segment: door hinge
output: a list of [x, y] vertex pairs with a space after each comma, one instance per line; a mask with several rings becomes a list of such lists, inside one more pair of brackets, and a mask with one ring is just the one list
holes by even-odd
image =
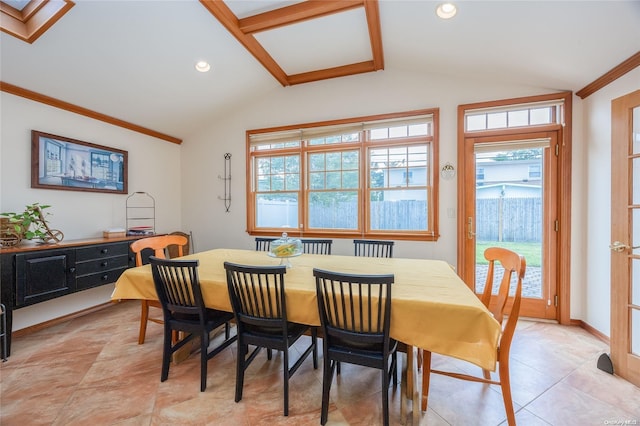
[[556, 232], [560, 231], [559, 230], [559, 221], [557, 220], [556, 219], [554, 223], [555, 231]]
[[559, 156], [559, 144], [556, 144], [555, 147], [555, 155], [558, 156]]
[[557, 307], [558, 307], [558, 297], [557, 293], [554, 297], [554, 306]]

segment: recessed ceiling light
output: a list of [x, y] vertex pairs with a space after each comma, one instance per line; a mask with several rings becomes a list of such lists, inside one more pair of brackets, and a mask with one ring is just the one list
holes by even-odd
[[197, 71], [202, 72], [204, 73], [209, 71], [211, 67], [209, 63], [205, 61], [200, 61], [196, 63], [195, 67]]
[[438, 5], [436, 10], [436, 14], [441, 18], [444, 19], [449, 19], [455, 16], [457, 12], [457, 10], [456, 6], [452, 3], [443, 3], [439, 5]]

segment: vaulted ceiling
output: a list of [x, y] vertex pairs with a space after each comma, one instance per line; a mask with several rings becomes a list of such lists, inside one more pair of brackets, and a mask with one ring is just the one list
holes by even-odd
[[[436, 76], [446, 75], [483, 81], [503, 81], [551, 90], [578, 90], [640, 51], [640, 1], [459, 1], [457, 17], [445, 21], [435, 17], [437, 2], [420, 0], [298, 1], [245, 0], [117, 1], [77, 1], [32, 40], [26, 41], [6, 32], [0, 34], [0, 78], [3, 90], [52, 100], [149, 129], [176, 142], [231, 105], [240, 105], [272, 90], [291, 90], [288, 85], [319, 84], [334, 78], [359, 78], [358, 73], [404, 71]], [[211, 63], [211, 71], [199, 74], [193, 67], [201, 59]], [[6, 13], [0, 13], [0, 22], [4, 32], [9, 23]]]

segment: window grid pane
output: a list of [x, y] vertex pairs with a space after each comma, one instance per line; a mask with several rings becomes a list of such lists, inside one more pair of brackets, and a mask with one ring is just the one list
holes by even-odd
[[285, 156], [261, 157], [257, 159], [255, 171], [256, 180], [255, 185], [256, 190], [260, 192], [266, 192], [290, 190], [300, 190], [300, 155]]
[[505, 111], [479, 112], [471, 113], [465, 116], [465, 131], [477, 131], [506, 128], [531, 126], [549, 124], [555, 122], [555, 118], [554, 114], [557, 108], [555, 106], [533, 107], [525, 108], [514, 106], [513, 109]]
[[377, 148], [369, 150], [369, 188], [380, 188], [417, 187], [425, 187], [429, 185], [429, 171], [428, 144], [418, 145], [384, 148]]
[[[406, 234], [428, 232], [431, 224], [430, 183], [432, 170], [431, 145], [435, 131], [432, 113], [421, 117], [392, 118], [384, 121], [362, 121], [361, 130], [353, 132], [354, 125], [346, 134], [332, 134], [332, 126], [301, 129], [301, 141], [290, 142], [283, 135], [259, 133], [250, 148], [248, 161], [253, 162], [254, 197], [248, 202], [255, 210], [255, 222], [249, 229], [286, 227], [319, 233], [350, 232], [366, 235], [370, 232], [394, 231]], [[362, 167], [368, 168], [368, 172], [363, 179]], [[300, 205], [303, 195], [306, 202]]]
[[[347, 151], [317, 152], [309, 154], [309, 197], [307, 207], [308, 211], [309, 229], [320, 229], [357, 230], [360, 209], [358, 203], [359, 173], [359, 150], [349, 150]], [[345, 191], [345, 189], [356, 189], [356, 191]]]
[[360, 141], [360, 132], [340, 135], [309, 139], [308, 144], [312, 146], [319, 145], [325, 145], [345, 143], [352, 143]]

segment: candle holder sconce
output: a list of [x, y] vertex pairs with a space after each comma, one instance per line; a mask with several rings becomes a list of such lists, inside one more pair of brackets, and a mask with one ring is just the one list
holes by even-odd
[[224, 153], [224, 175], [222, 176], [218, 175], [218, 179], [222, 180], [224, 183], [224, 196], [218, 196], [218, 200], [219, 199], [224, 201], [225, 209], [226, 212], [230, 212], [231, 200], [231, 153]]

